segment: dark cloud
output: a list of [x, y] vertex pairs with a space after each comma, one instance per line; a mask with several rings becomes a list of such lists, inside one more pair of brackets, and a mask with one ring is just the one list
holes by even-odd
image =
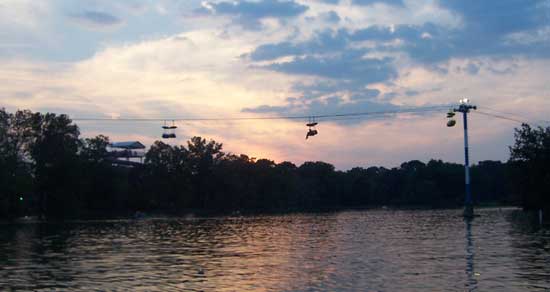
[[294, 56], [293, 61], [275, 63], [260, 67], [266, 69], [291, 74], [316, 76], [346, 81], [348, 84], [339, 84], [349, 86], [349, 81], [354, 86], [360, 84], [364, 85], [372, 83], [389, 81], [397, 77], [397, 72], [392, 64], [393, 60], [389, 58], [378, 59], [364, 57], [368, 49], [349, 49], [350, 35], [346, 30], [333, 31], [327, 30], [318, 33], [308, 41], [297, 43], [292, 43], [288, 41], [280, 43], [261, 45], [247, 56], [253, 61], [269, 61], [286, 56]]
[[358, 30], [350, 34], [350, 39], [354, 41], [388, 41], [398, 39], [414, 42], [424, 39], [444, 36], [447, 32], [438, 27], [432, 23], [426, 23], [420, 26], [416, 25], [398, 25], [394, 27], [384, 26], [372, 26]]
[[496, 66], [490, 65], [492, 66], [487, 66], [486, 69], [495, 74], [502, 75], [511, 74], [515, 72], [519, 67], [520, 66], [515, 63], [512, 63], [511, 65], [504, 67]]
[[[459, 27], [441, 26], [430, 22], [419, 25], [373, 26], [353, 31], [343, 29], [335, 31], [331, 30], [317, 32], [310, 40], [296, 42], [291, 39], [283, 42], [261, 45], [247, 55], [250, 61], [274, 62], [268, 65], [261, 65], [260, 68], [289, 74], [315, 76], [319, 77], [319, 81], [311, 84], [296, 83], [293, 89], [300, 94], [300, 98], [289, 100], [286, 106], [273, 107], [266, 105], [253, 109], [245, 109], [250, 112], [275, 112], [296, 111], [303, 113], [308, 110], [312, 112], [330, 108], [332, 112], [340, 109], [344, 110], [387, 105], [377, 100], [388, 100], [401, 94], [387, 93], [380, 97], [380, 92], [366, 89], [369, 84], [383, 82], [389, 83], [399, 76], [393, 59], [368, 57], [370, 53], [400, 53], [408, 55], [410, 59], [439, 74], [448, 74], [447, 62], [452, 58], [479, 59], [483, 57], [510, 59], [519, 56], [534, 58], [550, 58], [550, 43], [538, 31], [550, 29], [549, 13], [550, 1], [522, 0], [478, 1], [448, 0], [440, 0], [438, 5], [460, 16], [463, 22]], [[489, 64], [483, 64], [479, 61], [470, 61], [459, 71], [473, 75], [478, 74], [482, 66], [490, 72], [505, 74], [514, 68], [495, 69]], [[393, 1], [353, 0], [354, 4], [368, 5], [382, 2], [393, 5], [404, 5], [402, 1]], [[414, 90], [405, 90], [404, 96], [412, 97], [421, 93]], [[292, 57], [292, 61], [282, 62], [275, 62], [280, 57]], [[367, 41], [370, 47], [357, 46]], [[339, 97], [343, 95], [350, 97], [345, 101]], [[527, 37], [522, 38], [517, 35], [525, 34]]]
[[415, 96], [419, 94], [420, 94], [420, 92], [415, 90], [407, 90], [406, 92], [405, 90], [405, 95], [410, 96]]
[[[464, 47], [468, 45], [457, 41], [459, 36], [458, 32], [439, 27], [432, 23], [428, 23], [421, 25], [398, 25], [393, 27], [383, 26], [373, 26], [350, 33], [350, 39], [353, 41], [373, 41], [377, 44], [375, 50], [388, 52], [405, 52], [415, 60], [424, 63], [435, 63], [448, 60], [454, 55], [459, 53]], [[398, 46], [388, 43], [394, 40], [401, 40], [402, 44]]]
[[380, 3], [391, 5], [399, 6], [403, 6], [404, 5], [403, 0], [352, 0], [352, 3], [356, 5], [361, 5], [366, 6], [375, 4]]
[[[457, 0], [441, 0], [439, 5], [461, 16], [464, 22], [462, 26], [454, 29], [438, 26], [432, 23], [426, 23], [422, 25], [399, 25], [394, 27], [372, 26], [350, 33], [350, 40], [355, 41], [373, 41], [378, 42], [377, 50], [386, 51], [396, 51], [408, 53], [413, 59], [423, 63], [433, 63], [444, 62], [454, 57], [500, 56], [521, 55], [537, 57], [550, 57], [550, 43], [545, 41], [525, 43], [513, 40], [512, 33], [529, 33], [536, 35], [537, 30], [550, 27], [549, 9], [550, 5], [549, 1], [533, 0], [467, 1]], [[402, 40], [403, 44], [398, 47], [383, 44], [396, 39]]]
[[108, 13], [96, 11], [84, 11], [83, 13], [71, 15], [71, 17], [86, 24], [97, 26], [112, 26], [120, 24], [123, 21], [117, 17]]
[[395, 98], [399, 96], [399, 94], [395, 92], [388, 92], [383, 95], [383, 99], [388, 100]]
[[379, 96], [380, 95], [380, 91], [377, 89], [369, 89], [367, 88], [362, 91], [351, 96], [351, 100], [357, 101], [358, 100], [371, 100]]
[[479, 64], [469, 63], [466, 67], [465, 69], [467, 73], [471, 75], [475, 75], [479, 72], [480, 68]]
[[331, 96], [322, 100], [305, 101], [301, 100], [295, 101], [283, 106], [274, 106], [264, 105], [253, 108], [243, 108], [241, 112], [256, 113], [291, 114], [294, 115], [319, 115], [339, 113], [372, 112], [393, 110], [397, 110], [401, 107], [387, 103], [381, 103], [374, 101], [371, 99], [363, 99], [347, 101], [338, 96]]
[[349, 37], [347, 31], [341, 30], [335, 32], [331, 30], [327, 30], [316, 33], [313, 38], [307, 41], [299, 43], [292, 43], [288, 41], [279, 43], [262, 45], [258, 47], [248, 55], [252, 61], [266, 61], [275, 59], [286, 56], [312, 54], [325, 54], [331, 52], [340, 52], [345, 50], [349, 43]]
[[[487, 56], [492, 57], [503, 57], [517, 55], [521, 55], [529, 57], [550, 57], [550, 43], [546, 41], [532, 42], [513, 41], [511, 34], [519, 32], [511, 29], [505, 32], [502, 30], [497, 33], [493, 31], [487, 32], [485, 27], [475, 24], [467, 24], [463, 27], [455, 29], [439, 27], [432, 23], [427, 23], [419, 26], [407, 25], [398, 25], [393, 28], [377, 26], [373, 26], [351, 33], [349, 37], [351, 41], [373, 41], [377, 43], [375, 50], [390, 52], [403, 52], [407, 54], [413, 59], [421, 63], [430, 64], [445, 62], [452, 58], [467, 58]], [[398, 39], [403, 43], [398, 46], [386, 43]], [[533, 29], [539, 29], [539, 26], [532, 26]], [[523, 33], [536, 33], [531, 30]], [[508, 26], [513, 29], [518, 26]]]
[[299, 57], [292, 61], [288, 62], [277, 63], [264, 67], [275, 71], [292, 74], [306, 75], [323, 77], [348, 80], [360, 80], [365, 84], [389, 81], [397, 77], [397, 71], [394, 67], [390, 58], [379, 59], [371, 58], [362, 58], [361, 52], [348, 51], [336, 57], [317, 57], [311, 56], [303, 57]]
[[334, 5], [339, 4], [339, 1], [341, 0], [317, 0], [320, 2], [328, 4], [332, 4]]
[[345, 80], [323, 79], [310, 84], [298, 83], [294, 84], [292, 89], [297, 92], [302, 93], [303, 98], [313, 99], [328, 95], [333, 94], [337, 92], [361, 92], [365, 89], [365, 85], [359, 80]]
[[242, 112], [257, 113], [283, 113], [291, 108], [291, 106], [276, 106], [262, 105], [257, 107], [251, 108], [244, 108], [241, 110]]
[[440, 5], [461, 15], [464, 19], [466, 26], [466, 30], [471, 31], [483, 32], [486, 35], [490, 35], [497, 36], [514, 32], [529, 30], [536, 28], [542, 25], [548, 25], [548, 1], [542, 0], [515, 0], [481, 1], [446, 0], [439, 0]]
[[271, 60], [286, 56], [296, 55], [300, 55], [304, 53], [304, 44], [295, 45], [289, 42], [280, 42], [282, 43], [268, 44], [262, 45], [258, 47], [252, 52], [248, 56], [252, 61], [256, 61]]
[[305, 12], [308, 8], [307, 6], [299, 4], [293, 1], [269, 0], [264, 0], [257, 2], [242, 1], [236, 2], [230, 2], [210, 3], [216, 13], [225, 14], [229, 14], [249, 17], [254, 18], [277, 17], [289, 17], [296, 16]]
[[337, 23], [340, 22], [341, 19], [339, 15], [334, 11], [330, 11], [328, 12], [321, 15], [321, 16], [325, 21], [333, 23]]
[[[367, 106], [382, 106], [373, 100], [381, 94], [378, 90], [365, 88], [368, 84], [391, 81], [397, 77], [397, 71], [394, 66], [392, 58], [369, 58], [364, 56], [368, 49], [354, 49], [349, 47], [350, 41], [350, 34], [344, 30], [335, 31], [327, 30], [318, 33], [308, 41], [297, 43], [286, 42], [263, 45], [254, 50], [248, 57], [253, 61], [272, 61], [283, 56], [292, 56], [293, 60], [285, 62], [277, 62], [259, 67], [266, 69], [290, 74], [316, 76], [322, 79], [311, 84], [297, 83], [292, 88], [301, 94], [300, 98], [291, 99], [286, 107], [265, 105], [254, 109], [244, 109], [249, 112], [272, 112], [297, 111], [304, 114], [307, 110], [314, 112], [331, 111], [330, 108], [345, 110], [360, 108]], [[343, 93], [350, 98], [344, 102], [340, 97]]]
[[310, 103], [307, 109], [303, 114], [321, 114], [319, 115], [327, 114], [342, 113], [365, 112], [369, 111], [370, 112], [382, 111], [397, 110], [399, 107], [395, 105], [387, 103], [380, 103], [370, 100], [365, 99], [355, 102], [346, 102], [341, 97], [333, 96], [323, 101], [319, 100], [315, 100], [314, 102]]
[[[409, 52], [411, 56], [423, 61], [430, 62], [445, 61], [452, 57], [501, 56], [522, 55], [530, 57], [549, 57], [550, 47], [547, 41], [536, 43], [527, 43], [519, 41], [511, 41], [512, 33], [533, 33], [544, 27], [549, 28], [550, 20], [549, 8], [550, 2], [541, 0], [515, 0], [481, 1], [439, 0], [440, 5], [461, 16], [463, 20], [463, 27], [456, 29], [450, 29], [436, 28], [435, 32], [431, 37], [413, 42], [405, 46], [405, 51]], [[429, 54], [440, 52], [436, 57], [430, 57]]]
[[261, 28], [260, 20], [264, 18], [288, 18], [297, 16], [303, 13], [309, 9], [309, 7], [295, 2], [292, 0], [264, 0], [256, 2], [242, 0], [244, 1], [228, 2], [220, 2], [216, 3], [212, 2], [207, 2], [205, 6], [210, 8], [202, 8], [196, 11], [203, 14], [231, 15], [235, 17], [235, 22], [248, 29], [257, 29]]

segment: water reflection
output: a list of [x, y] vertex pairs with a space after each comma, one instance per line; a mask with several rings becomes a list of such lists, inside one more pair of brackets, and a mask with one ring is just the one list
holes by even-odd
[[480, 218], [464, 223], [459, 210], [413, 211], [371, 210], [365, 211], [317, 214], [197, 219], [162, 219], [74, 222], [63, 224], [39, 224], [3, 225], [0, 229], [0, 286], [9, 290], [46, 291], [58, 290], [75, 291], [108, 291], [404, 291], [541, 291], [550, 286], [549, 234], [544, 231], [527, 231], [510, 218], [511, 211], [484, 210]]
[[466, 234], [466, 267], [467, 283], [466, 285], [467, 291], [477, 291], [477, 280], [476, 278], [477, 274], [475, 273], [474, 264], [475, 251], [474, 244], [472, 236], [472, 218], [465, 218]]
[[512, 237], [511, 246], [518, 251], [514, 255], [514, 259], [519, 269], [518, 275], [525, 281], [532, 291], [550, 291], [550, 283], [549, 279], [550, 271], [550, 229], [541, 227], [535, 219], [520, 212], [512, 212], [507, 215], [508, 221], [512, 224], [509, 233]]

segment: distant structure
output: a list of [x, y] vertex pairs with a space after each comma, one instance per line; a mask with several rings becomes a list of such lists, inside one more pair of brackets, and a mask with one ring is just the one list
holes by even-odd
[[145, 155], [145, 145], [138, 141], [128, 141], [124, 142], [114, 142], [109, 145], [108, 149], [110, 158], [113, 164], [127, 166], [132, 166], [139, 165], [143, 163], [143, 158]]

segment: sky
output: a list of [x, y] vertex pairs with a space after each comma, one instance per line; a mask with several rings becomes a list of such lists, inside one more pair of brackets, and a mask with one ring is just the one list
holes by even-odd
[[[69, 114], [73, 118], [209, 118], [308, 115], [378, 111], [451, 104], [466, 97], [482, 111], [502, 114], [547, 127], [550, 116], [550, 0], [220, 0], [132, 0], [122, 1], [100, 0], [0, 0], [0, 106], [12, 111], [18, 109]], [[200, 136], [222, 142], [226, 152], [299, 164], [305, 161], [327, 161], [340, 169], [374, 166], [397, 166], [404, 161], [438, 159], [461, 163], [463, 159], [463, 136], [460, 118], [455, 128], [447, 128], [444, 111], [430, 114], [402, 114], [376, 118], [321, 122], [317, 128], [320, 134], [305, 141], [306, 120], [273, 120], [201, 122], [178, 122], [177, 139], [167, 142], [182, 145], [192, 136]], [[516, 122], [473, 113], [469, 120], [471, 161], [507, 160]], [[105, 134], [113, 141], [140, 140], [146, 145], [160, 139], [162, 122], [81, 122], [79, 124], [83, 137]]]

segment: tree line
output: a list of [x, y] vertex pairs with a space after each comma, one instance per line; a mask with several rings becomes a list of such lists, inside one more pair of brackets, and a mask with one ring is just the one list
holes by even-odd
[[[79, 128], [66, 115], [44, 114], [25, 110], [11, 113], [0, 108], [0, 218], [14, 218], [26, 215], [34, 215], [52, 219], [130, 216], [136, 212], [174, 214], [183, 214], [191, 212], [215, 213], [248, 212], [280, 212], [391, 205], [397, 206], [448, 207], [462, 206], [464, 197], [464, 165], [433, 160], [426, 163], [416, 160], [406, 162], [395, 168], [375, 167], [357, 167], [342, 172], [326, 162], [306, 162], [298, 166], [288, 161], [277, 163], [268, 159], [256, 159], [243, 154], [224, 153], [222, 143], [198, 137], [191, 138], [186, 145], [172, 146], [157, 140], [146, 152], [143, 164], [132, 167], [115, 165], [108, 152], [109, 138], [101, 135], [93, 138], [81, 138]], [[521, 205], [527, 208], [538, 208], [549, 205], [550, 161], [550, 128], [533, 128], [523, 124], [516, 132], [516, 142], [511, 148], [510, 161], [482, 161], [472, 167], [472, 188], [476, 203]]]

